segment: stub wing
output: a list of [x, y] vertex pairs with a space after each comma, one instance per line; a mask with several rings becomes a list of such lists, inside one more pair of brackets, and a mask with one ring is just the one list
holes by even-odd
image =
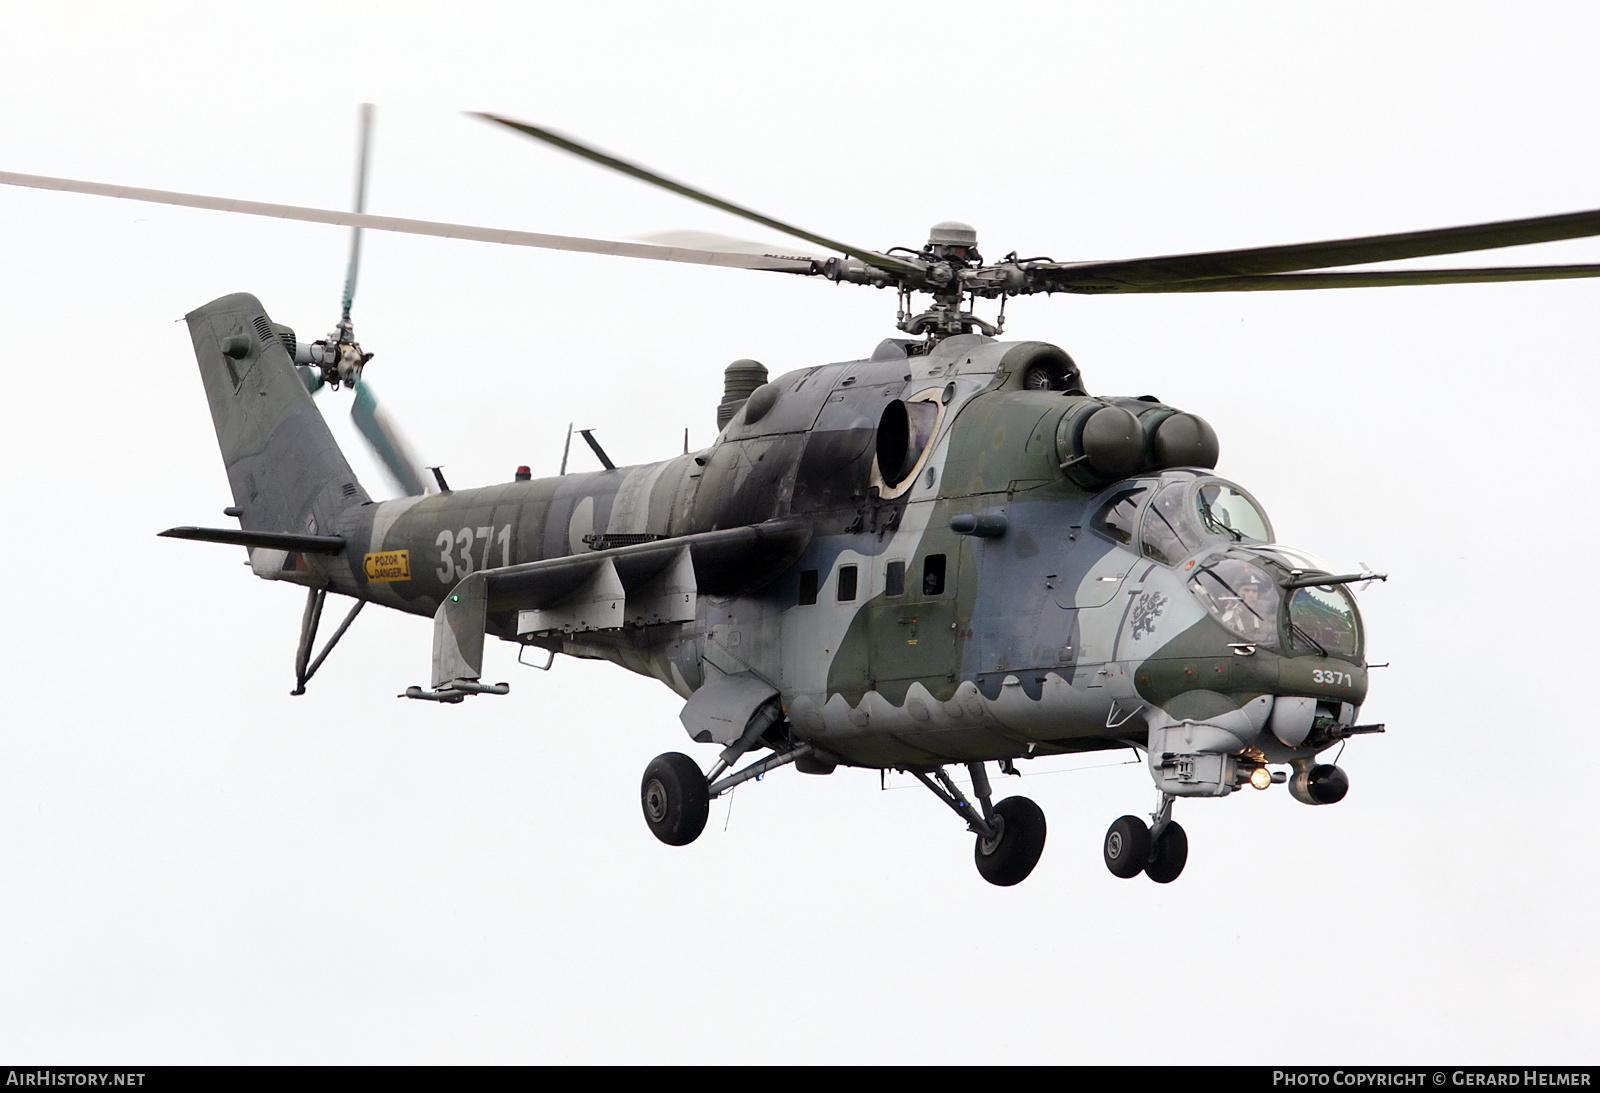
[[436, 611], [432, 680], [435, 694], [407, 691], [413, 697], [456, 697], [481, 690], [473, 685], [481, 678], [483, 647], [490, 615], [511, 616], [517, 639], [694, 621], [699, 593], [730, 595], [761, 588], [794, 563], [809, 542], [811, 530], [807, 521], [777, 520], [755, 525], [700, 533], [475, 572], [461, 580]]

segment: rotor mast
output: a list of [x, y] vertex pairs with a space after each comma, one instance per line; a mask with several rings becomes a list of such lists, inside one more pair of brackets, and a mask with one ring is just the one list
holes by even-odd
[[[903, 332], [927, 338], [930, 345], [948, 336], [976, 331], [995, 337], [1004, 330], [1004, 298], [1015, 293], [1031, 291], [1025, 271], [1010, 254], [1000, 266], [986, 266], [978, 248], [977, 231], [969, 224], [953, 220], [936, 223], [930, 230], [928, 241], [919, 253], [896, 247], [887, 252], [906, 264], [900, 269], [883, 268], [852, 259], [830, 259], [820, 271], [832, 281], [896, 287], [900, 298], [896, 327]], [[975, 315], [974, 306], [979, 296], [1001, 298], [1000, 313], [992, 323]], [[913, 292], [926, 292], [934, 297], [931, 306], [919, 312], [913, 310], [911, 300]]]
[[[975, 328], [990, 336], [997, 336], [1004, 328], [1004, 296], [997, 322], [990, 323], [976, 316], [973, 309], [977, 296], [970, 286], [971, 275], [983, 267], [983, 259], [977, 248], [977, 232], [970, 224], [952, 220], [938, 222], [930, 230], [929, 238], [920, 256], [927, 265], [923, 288], [934, 296], [933, 306], [920, 313], [912, 315], [910, 306], [911, 286], [901, 289], [901, 307], [897, 316], [897, 328], [913, 335], [926, 335], [931, 343], [951, 335], [970, 332]], [[963, 298], [970, 302], [967, 310], [962, 309]]]

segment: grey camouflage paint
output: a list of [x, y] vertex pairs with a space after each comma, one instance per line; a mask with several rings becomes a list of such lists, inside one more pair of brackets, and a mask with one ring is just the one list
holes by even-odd
[[[696, 738], [729, 743], [763, 695], [782, 702], [781, 737], [844, 764], [925, 769], [947, 763], [1149, 745], [1153, 774], [1168, 793], [1220, 795], [1233, 783], [1163, 784], [1157, 757], [1168, 751], [1302, 764], [1353, 723], [1367, 686], [1359, 648], [1348, 659], [1242, 643], [1206, 611], [1186, 582], [1207, 551], [1247, 555], [1252, 544], [1212, 540], [1181, 564], [1160, 564], [1092, 526], [1107, 499], [1132, 486], [1216, 479], [1206, 469], [1151, 469], [1085, 486], [1082, 472], [1063, 472], [1062, 435], [1088, 395], [1022, 388], [1030, 364], [1066, 359], [1052, 347], [961, 334], [916, 355], [890, 340], [872, 358], [794, 371], [755, 391], [709, 449], [657, 463], [373, 503], [351, 473], [257, 300], [241, 293], [202, 307], [187, 317], [243, 530], [342, 536], [342, 554], [317, 555], [250, 547], [255, 573], [438, 618], [442, 643], [459, 639], [464, 614], [447, 618], [451, 593], [477, 587], [484, 634], [577, 656], [602, 658], [660, 680], [688, 701], [686, 724]], [[886, 477], [880, 425], [895, 402], [928, 427]], [[623, 616], [643, 591], [693, 609], [686, 621], [628, 623]], [[957, 534], [953, 517], [1003, 517], [1003, 534]], [[1291, 716], [1321, 719], [1291, 747], [1279, 725]], [[932, 560], [942, 560], [942, 588], [924, 581]], [[1289, 567], [1256, 556], [1263, 569], [1281, 579]], [[446, 663], [475, 665], [467, 643]], [[857, 589], [840, 599], [851, 566]], [[1120, 399], [1139, 414], [1153, 404]]]

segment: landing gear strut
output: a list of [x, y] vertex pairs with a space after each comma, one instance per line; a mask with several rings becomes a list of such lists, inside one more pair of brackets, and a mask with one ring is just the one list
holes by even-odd
[[976, 834], [975, 863], [980, 875], [992, 885], [1009, 886], [1019, 883], [1029, 875], [1041, 856], [1046, 836], [1046, 820], [1043, 812], [1035, 802], [1025, 797], [1012, 797], [991, 805], [991, 788], [982, 762], [968, 763], [974, 791], [979, 798], [981, 813], [964, 797], [943, 769], [910, 772], [968, 823], [968, 829]]
[[779, 720], [777, 707], [764, 707], [755, 714], [741, 739], [725, 749], [709, 774], [703, 774], [694, 759], [679, 752], [660, 755], [647, 766], [641, 785], [641, 802], [645, 819], [653, 834], [667, 845], [680, 846], [690, 844], [702, 833], [708, 818], [710, 801], [738, 785], [774, 769], [817, 755], [811, 744], [784, 747], [730, 775], [724, 772], [759, 743], [763, 733]]
[[1122, 816], [1108, 829], [1103, 846], [1103, 854], [1107, 869], [1119, 878], [1130, 879], [1142, 872], [1157, 883], [1170, 883], [1180, 875], [1186, 863], [1188, 848], [1187, 836], [1182, 827], [1170, 819], [1172, 796], [1163, 793], [1160, 806], [1152, 816], [1154, 823], [1148, 827], [1137, 816]]

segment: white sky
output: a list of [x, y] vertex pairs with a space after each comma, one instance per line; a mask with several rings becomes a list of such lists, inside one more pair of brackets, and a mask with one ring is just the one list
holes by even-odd
[[[652, 755], [690, 746], [667, 689], [614, 668], [561, 659], [548, 675], [516, 667], [510, 646], [491, 650], [487, 673], [513, 692], [446, 709], [393, 697], [428, 672], [430, 623], [369, 610], [301, 698], [289, 698], [301, 592], [250, 578], [236, 550], [155, 538], [172, 524], [221, 525], [229, 497], [181, 315], [220, 294], [248, 289], [308, 339], [335, 321], [346, 257], [344, 230], [13, 189], [0, 193], [0, 313], [7, 397], [0, 439], [0, 568], [10, 584], [0, 719], [0, 1058], [33, 1062], [1594, 1062], [1596, 849], [1590, 787], [1593, 491], [1597, 283], [1014, 301], [1007, 335], [1063, 344], [1097, 394], [1151, 394], [1210, 419], [1222, 438], [1222, 470], [1257, 493], [1288, 543], [1394, 574], [1363, 597], [1375, 674], [1364, 718], [1391, 728], [1347, 747], [1351, 795], [1337, 808], [1306, 809], [1280, 789], [1177, 805], [1193, 851], [1174, 885], [1112, 879], [1098, 858], [1107, 824], [1156, 800], [1143, 767], [1117, 766], [1024, 778], [1052, 825], [1043, 861], [1021, 887], [992, 889], [972, 869], [970, 835], [919, 786], [880, 793], [876, 773], [774, 774], [715, 805], [706, 835], [686, 850], [658, 845], [639, 816], [637, 781]], [[378, 103], [370, 211], [614, 239], [673, 229], [769, 234], [459, 115], [482, 108], [553, 126], [763, 211], [864, 246], [919, 245], [936, 219], [974, 222], [988, 256], [1125, 257], [1452, 225], [1597, 207], [1600, 10], [1587, 3], [714, 4], [217, 4], [10, 4], [0, 15], [0, 169], [337, 208], [349, 204], [357, 103]], [[568, 421], [594, 429], [620, 464], [709, 443], [724, 365], [746, 355], [783, 370], [864, 355], [892, 331], [893, 296], [781, 277], [369, 234], [354, 315], [374, 380], [422, 453], [460, 487], [555, 470]], [[1600, 240], [1487, 255], [1488, 263], [1600, 260]]]

